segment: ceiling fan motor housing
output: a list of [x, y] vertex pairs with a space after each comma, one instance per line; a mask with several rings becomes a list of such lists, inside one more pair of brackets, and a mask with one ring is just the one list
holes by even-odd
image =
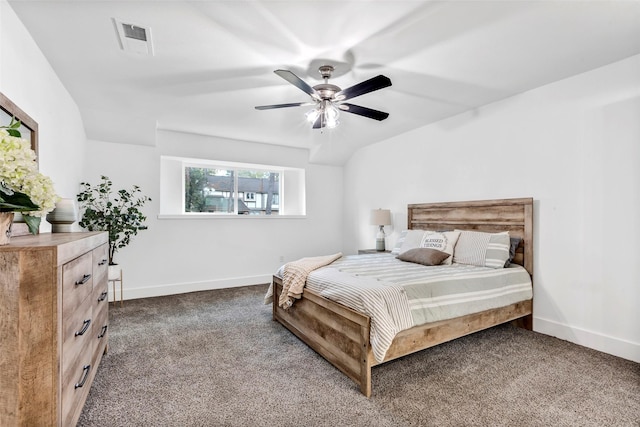
[[324, 65], [319, 67], [319, 72], [324, 80], [324, 83], [319, 84], [314, 86], [313, 87], [323, 100], [329, 100], [333, 99], [335, 94], [341, 91], [341, 88], [335, 85], [328, 83], [328, 79], [331, 77], [334, 70], [334, 67], [330, 65]]
[[326, 83], [322, 83], [317, 85], [313, 87], [323, 100], [329, 100], [333, 99], [333, 98], [336, 93], [341, 91], [341, 88], [335, 85]]

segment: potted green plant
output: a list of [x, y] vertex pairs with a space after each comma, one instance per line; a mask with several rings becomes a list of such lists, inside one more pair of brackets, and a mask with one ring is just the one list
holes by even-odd
[[147, 201], [152, 201], [149, 197], [141, 194], [141, 189], [135, 184], [130, 191], [123, 189], [116, 191], [112, 191], [112, 181], [106, 176], [101, 176], [101, 182], [94, 186], [85, 182], [80, 183], [82, 190], [78, 193], [76, 198], [83, 213], [79, 225], [90, 231], [107, 231], [109, 235], [109, 266], [115, 266], [114, 257], [115, 253], [129, 244], [133, 236], [137, 235], [138, 231], [148, 229], [144, 224], [146, 217], [141, 209]]

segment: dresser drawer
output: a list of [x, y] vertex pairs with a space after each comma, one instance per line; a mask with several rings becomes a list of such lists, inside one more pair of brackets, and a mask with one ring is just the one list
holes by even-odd
[[95, 327], [95, 319], [93, 315], [93, 302], [90, 295], [82, 303], [63, 323], [62, 376], [62, 403], [63, 425], [72, 425], [72, 420], [77, 418], [88, 393], [94, 368], [93, 359], [93, 350]]
[[[63, 375], [81, 364], [84, 354], [92, 355], [93, 351], [93, 342], [92, 337], [95, 330], [91, 301], [88, 297], [78, 309], [63, 321], [62, 338], [63, 342], [62, 355], [62, 371]], [[89, 356], [89, 362], [92, 356]]]
[[94, 341], [93, 346], [93, 353], [92, 362], [97, 365], [105, 351], [108, 339], [109, 330], [108, 319], [108, 310], [104, 310], [95, 316], [95, 323], [91, 339]]
[[94, 286], [103, 282], [107, 284], [108, 266], [108, 244], [105, 244], [97, 248], [92, 251], [93, 269], [93, 280]]
[[93, 305], [93, 313], [94, 321], [93, 326], [94, 330], [92, 335], [93, 345], [93, 356], [92, 361], [96, 366], [105, 350], [107, 342], [108, 332], [108, 286], [105, 281], [105, 284], [94, 288], [93, 294], [91, 298]]
[[109, 302], [108, 297], [108, 282], [104, 281], [105, 283], [95, 284], [92, 295], [91, 299], [93, 306], [95, 312], [102, 310], [106, 310]]
[[62, 296], [63, 302], [63, 318], [68, 318], [91, 293], [93, 289], [93, 261], [92, 253], [89, 252], [69, 262], [63, 266], [63, 287], [63, 292]]
[[86, 353], [82, 358], [77, 366], [62, 376], [62, 385], [61, 400], [63, 421], [61, 425], [66, 426], [76, 425], [72, 420], [77, 419], [88, 394], [95, 368], [91, 360], [91, 354]]

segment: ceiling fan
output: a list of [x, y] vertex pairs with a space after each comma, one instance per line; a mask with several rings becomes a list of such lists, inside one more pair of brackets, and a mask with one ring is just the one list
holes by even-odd
[[349, 103], [343, 101], [374, 91], [391, 86], [391, 80], [382, 74], [343, 90], [339, 87], [328, 82], [334, 70], [334, 66], [328, 65], [319, 66], [319, 71], [325, 82], [312, 87], [289, 70], [276, 70], [273, 72], [312, 97], [310, 102], [303, 102], [258, 106], [254, 108], [261, 110], [303, 106], [315, 106], [315, 108], [306, 113], [307, 120], [312, 123], [314, 129], [326, 127], [331, 128], [337, 126], [340, 111], [344, 111], [380, 121], [386, 119], [389, 115], [388, 113]]

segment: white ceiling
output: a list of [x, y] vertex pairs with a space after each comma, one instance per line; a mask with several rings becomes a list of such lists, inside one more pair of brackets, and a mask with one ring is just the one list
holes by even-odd
[[[154, 145], [156, 128], [310, 149], [310, 161], [341, 165], [357, 149], [459, 113], [640, 53], [640, 1], [350, 1], [272, 1], [107, 1], [8, 0], [79, 106], [88, 138], [125, 143]], [[303, 117], [309, 106], [259, 111], [253, 106], [310, 100], [308, 96], [273, 73], [278, 67], [291, 70], [312, 86], [321, 82], [317, 67], [322, 62], [334, 63], [344, 74], [329, 81], [344, 88], [382, 73], [390, 78], [394, 86], [354, 98], [350, 102], [390, 113], [389, 119], [380, 122], [344, 112], [336, 129], [313, 130]], [[155, 56], [147, 56], [121, 51], [111, 17], [151, 29]]]

